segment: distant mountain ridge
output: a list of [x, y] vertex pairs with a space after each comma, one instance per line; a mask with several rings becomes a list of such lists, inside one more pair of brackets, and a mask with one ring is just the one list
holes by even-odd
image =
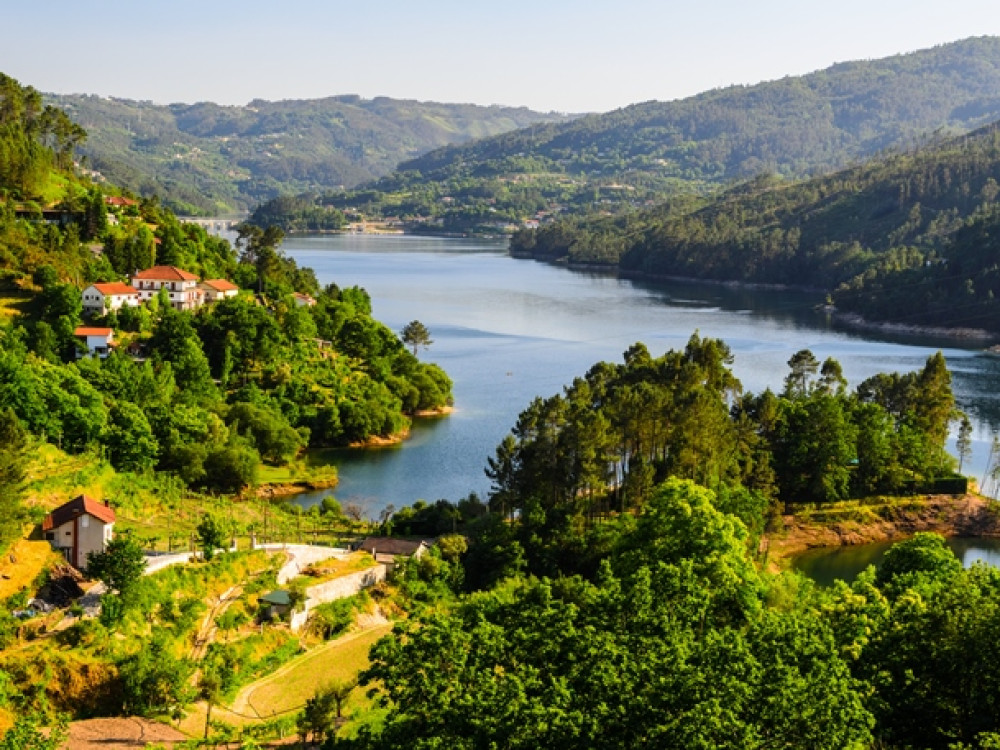
[[[747, 86], [734, 86], [671, 102], [648, 102], [560, 123], [539, 123], [495, 136], [439, 149], [402, 163], [395, 172], [351, 193], [333, 192], [314, 199], [315, 208], [332, 213], [332, 221], [345, 214], [400, 221], [413, 230], [450, 233], [511, 231], [551, 220], [557, 215], [607, 215], [647, 208], [675, 195], [709, 195], [738, 182], [769, 173], [795, 179], [826, 173], [865, 161], [878, 153], [915, 147], [932, 139], [965, 133], [1000, 119], [1000, 37], [979, 37], [879, 60], [841, 63], [815, 73]], [[260, 214], [282, 225], [295, 226], [264, 207]]]
[[567, 122], [534, 126], [462, 145], [451, 145], [400, 164], [399, 171], [418, 170], [427, 178], [445, 174], [460, 162], [470, 171], [514, 154], [545, 159], [564, 172], [664, 180], [670, 178], [718, 183], [772, 171], [788, 176], [802, 176], [816, 170], [837, 168], [887, 148], [910, 144], [941, 128], [957, 135], [1000, 118], [1000, 37], [980, 37], [878, 60], [846, 62], [810, 74], [747, 86], [733, 86], [670, 102], [651, 101]]
[[439, 103], [345, 95], [313, 100], [254, 101], [244, 106], [226, 106], [210, 103], [157, 105], [150, 102], [94, 96], [45, 94], [45, 101], [59, 108], [87, 130], [88, 140], [77, 151], [88, 159], [89, 166], [113, 182], [144, 195], [157, 194], [179, 212], [221, 213], [250, 208], [277, 195], [352, 186], [385, 175], [401, 161], [438, 147], [546, 121], [568, 119], [568, 115], [537, 113], [526, 108]]

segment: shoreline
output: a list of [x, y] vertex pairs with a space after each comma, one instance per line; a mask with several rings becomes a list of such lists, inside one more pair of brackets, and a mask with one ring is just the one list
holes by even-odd
[[336, 487], [339, 482], [339, 478], [334, 478], [327, 480], [304, 480], [288, 482], [260, 484], [245, 493], [240, 493], [239, 498], [246, 499], [248, 495], [257, 499], [268, 500], [289, 498], [299, 494]]
[[[589, 272], [613, 275], [619, 278], [722, 287], [732, 289], [797, 292], [822, 295], [828, 290], [808, 286], [688, 277], [666, 274], [658, 274], [622, 269], [614, 264], [603, 264], [572, 263], [566, 259], [540, 258], [529, 253], [509, 251], [510, 257], [519, 260], [532, 260], [576, 271]], [[857, 313], [844, 312], [829, 304], [817, 304], [816, 311], [829, 316], [838, 323], [851, 329], [871, 331], [890, 335], [939, 338], [962, 342], [974, 342], [985, 346], [1000, 339], [1000, 334], [983, 329], [966, 327], [942, 327], [869, 320]]]
[[[347, 449], [362, 449], [388, 447], [402, 444], [410, 436], [411, 430], [407, 428], [390, 436], [372, 436], [365, 440], [348, 444]], [[455, 407], [450, 405], [430, 409], [420, 410], [408, 416], [412, 419], [434, 419], [449, 415], [455, 411]]]
[[[969, 537], [992, 538], [1000, 537], [1000, 516], [994, 506], [995, 501], [972, 493], [963, 496], [935, 495], [879, 506], [861, 504], [849, 509], [853, 517], [842, 520], [813, 520], [800, 514], [782, 516], [784, 528], [781, 532], [762, 535], [761, 551], [767, 551], [769, 568], [811, 549], [848, 546], [886, 541], [900, 541], [922, 531], [939, 533], [946, 537]], [[825, 513], [817, 509], [816, 515]], [[862, 520], [856, 516], [868, 516]]]

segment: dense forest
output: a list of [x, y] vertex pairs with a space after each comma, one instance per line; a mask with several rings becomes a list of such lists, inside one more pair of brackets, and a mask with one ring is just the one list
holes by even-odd
[[879, 60], [844, 63], [811, 74], [748, 86], [727, 87], [673, 102], [647, 102], [562, 123], [535, 124], [497, 136], [445, 147], [400, 164], [392, 174], [348, 193], [330, 192], [312, 199], [317, 205], [363, 213], [366, 217], [402, 219], [415, 231], [500, 232], [533, 219], [545, 220], [556, 214], [614, 213], [644, 207], [673, 194], [709, 194], [722, 187], [769, 172], [785, 178], [799, 178], [844, 167], [889, 149], [905, 149], [926, 141], [933, 133], [943, 136], [967, 132], [1000, 118], [1000, 38], [982, 37]]
[[89, 136], [79, 151], [92, 169], [111, 182], [145, 197], [156, 195], [176, 212], [211, 216], [245, 210], [278, 195], [354, 186], [389, 173], [399, 162], [443, 145], [488, 136], [540, 122], [568, 119], [565, 115], [536, 113], [525, 108], [432, 103], [379, 97], [369, 100], [351, 94], [316, 100], [253, 101], [244, 106], [225, 106], [209, 103], [159, 105], [149, 102], [84, 95], [45, 95], [45, 100], [85, 128]]
[[795, 503], [826, 507], [843, 497], [912, 491], [951, 471], [943, 443], [954, 409], [947, 370], [937, 354], [918, 373], [874, 376], [849, 393], [833, 359], [820, 364], [805, 350], [792, 357], [782, 393], [742, 394], [723, 342], [693, 336], [685, 349], [653, 358], [640, 343], [628, 350], [623, 364], [598, 363], [560, 394], [528, 406], [486, 469], [494, 483], [485, 517], [471, 503], [422, 505], [397, 513], [391, 524], [428, 534], [464, 529], [470, 544], [459, 565], [440, 559], [410, 566], [407, 585], [420, 584], [427, 606], [374, 648], [372, 665], [362, 676], [389, 714], [347, 747], [414, 747], [725, 748], [995, 747], [997, 735], [996, 675], [980, 665], [994, 653], [1000, 573], [983, 565], [965, 571], [940, 537], [924, 533], [894, 547], [878, 571], [870, 570], [853, 583], [822, 590], [795, 573], [768, 574], [761, 531], [781, 523], [776, 508]]
[[614, 218], [557, 221], [534, 232], [521, 231], [512, 238], [513, 253], [583, 264], [610, 264], [630, 273], [805, 286], [829, 291], [838, 308], [878, 319], [928, 325], [961, 326], [1000, 330], [1000, 319], [994, 300], [999, 291], [991, 234], [1000, 218], [996, 203], [1000, 173], [1000, 127], [994, 124], [964, 136], [942, 140], [908, 152], [874, 159], [860, 166], [802, 182], [786, 182], [771, 174], [738, 186], [711, 200], [672, 200], [657, 208]]

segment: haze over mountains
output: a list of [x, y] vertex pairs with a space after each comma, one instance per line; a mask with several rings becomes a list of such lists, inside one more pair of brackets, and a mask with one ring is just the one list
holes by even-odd
[[45, 101], [62, 109], [89, 132], [87, 141], [78, 151], [108, 180], [144, 195], [157, 194], [180, 212], [223, 213], [246, 209], [279, 194], [353, 186], [389, 173], [399, 162], [438, 147], [546, 121], [567, 119], [567, 115], [538, 113], [524, 108], [410, 101], [378, 97], [369, 101], [353, 94], [314, 100], [254, 101], [244, 106], [223, 106], [211, 103], [157, 105], [150, 102], [93, 96], [48, 94]]
[[607, 113], [574, 119], [520, 109], [430, 104], [350, 97], [279, 103], [253, 102], [245, 108], [208, 104], [159, 106], [93, 97], [48, 97], [87, 129], [91, 136], [83, 150], [95, 168], [138, 192], [158, 191], [171, 204], [196, 208], [248, 206], [279, 194], [342, 189], [387, 173], [400, 161], [398, 173], [375, 187], [385, 193], [414, 185], [441, 185], [440, 196], [453, 194], [453, 179], [480, 182], [517, 175], [520, 183], [561, 178], [571, 203], [580, 185], [599, 202], [637, 205], [677, 190], [709, 191], [719, 185], [768, 171], [791, 177], [834, 169], [887, 149], [914, 145], [935, 132], [962, 133], [1000, 118], [1000, 38], [980, 37], [880, 60], [843, 63], [805, 76], [715, 90], [674, 102], [647, 102]]

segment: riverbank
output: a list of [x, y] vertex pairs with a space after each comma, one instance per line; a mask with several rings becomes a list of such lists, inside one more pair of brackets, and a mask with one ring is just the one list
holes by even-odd
[[318, 480], [306, 480], [286, 482], [261, 484], [254, 487], [248, 492], [257, 499], [268, 499], [285, 498], [306, 492], [334, 488], [338, 483], [338, 477], [333, 477], [328, 479]]
[[845, 503], [830, 510], [805, 511], [782, 517], [783, 530], [765, 536], [761, 544], [773, 566], [780, 561], [814, 548], [864, 544], [874, 542], [902, 540], [918, 532], [927, 531], [939, 533], [945, 536], [974, 537], [1000, 537], [1000, 514], [995, 501], [973, 493], [961, 497], [939, 495], [916, 498], [894, 498], [878, 504]]
[[834, 306], [824, 306], [823, 311], [828, 313], [839, 323], [854, 329], [894, 335], [933, 337], [956, 339], [962, 341], [972, 341], [985, 344], [996, 340], [998, 335], [984, 329], [961, 327], [953, 328], [874, 321], [866, 319], [858, 314], [839, 311]]
[[[645, 281], [700, 285], [755, 291], [794, 292], [821, 295], [827, 290], [801, 285], [748, 282], [737, 280], [711, 279], [663, 274], [655, 274], [634, 270], [622, 269], [614, 263], [572, 263], [566, 257], [558, 258], [537, 257], [529, 252], [509, 251], [511, 258], [521, 260], [532, 260], [575, 271], [615, 276], [619, 278]], [[996, 333], [984, 329], [968, 327], [943, 327], [870, 320], [856, 313], [840, 311], [834, 305], [822, 304], [816, 307], [817, 313], [827, 315], [840, 325], [853, 329], [895, 336], [926, 337], [987, 344], [1000, 338]]]

